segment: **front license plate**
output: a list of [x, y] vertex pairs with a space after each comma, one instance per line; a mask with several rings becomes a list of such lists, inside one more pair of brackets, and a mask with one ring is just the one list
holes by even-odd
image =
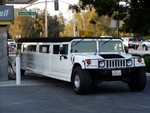
[[112, 76], [121, 76], [121, 70], [112, 70]]

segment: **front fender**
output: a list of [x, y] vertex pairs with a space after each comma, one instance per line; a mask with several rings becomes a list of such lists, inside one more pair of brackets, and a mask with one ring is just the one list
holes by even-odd
[[84, 61], [75, 61], [73, 65], [73, 67], [79, 66], [83, 69], [85, 69], [85, 65]]

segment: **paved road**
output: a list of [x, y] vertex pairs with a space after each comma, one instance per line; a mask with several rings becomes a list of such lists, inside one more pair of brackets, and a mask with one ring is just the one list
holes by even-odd
[[78, 95], [74, 93], [70, 84], [69, 83], [56, 80], [44, 77], [27, 76], [25, 76], [22, 82], [23, 85], [17, 86], [16, 85], [12, 86], [8, 85], [9, 86], [0, 86], [0, 113], [149, 113], [150, 109], [150, 81], [148, 78], [146, 89], [142, 92], [131, 92], [126, 84], [122, 82], [105, 82], [101, 84], [101, 86], [94, 90], [88, 95]]
[[[100, 85], [101, 86], [96, 89], [91, 91], [92, 92], [88, 95], [79, 95], [75, 94], [70, 84], [69, 83], [56, 80], [44, 77], [35, 77], [34, 75], [30, 76], [27, 75], [26, 77], [23, 77], [23, 81], [22, 81], [20, 86], [16, 86], [15, 84], [15, 80], [7, 81], [0, 81], [0, 113], [149, 113], [150, 111], [150, 79], [147, 80], [147, 84], [145, 90], [142, 92], [131, 92], [126, 84], [122, 82], [105, 82]], [[135, 53], [139, 53], [139, 51], [143, 52], [139, 47], [137, 51], [132, 49], [129, 51]], [[148, 50], [147, 53], [150, 53]]]

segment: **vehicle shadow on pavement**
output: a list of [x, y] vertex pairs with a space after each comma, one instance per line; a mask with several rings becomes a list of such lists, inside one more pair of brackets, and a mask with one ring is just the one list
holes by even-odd
[[[64, 90], [65, 91], [74, 93], [71, 83], [55, 79], [48, 77], [44, 77], [46, 76], [38, 75], [33, 73], [29, 73], [23, 76], [22, 77], [21, 87], [22, 86], [39, 85], [47, 85], [49, 87], [55, 88], [60, 90]], [[103, 82], [96, 87], [92, 88], [89, 94], [91, 95], [108, 94], [117, 94], [130, 93], [130, 92], [132, 93], [128, 87], [129, 86], [125, 83], [120, 81], [112, 81], [110, 82]], [[147, 79], [147, 84], [145, 89], [149, 87], [150, 85], [149, 83], [148, 85], [148, 81]], [[142, 91], [145, 92], [145, 91], [146, 90]]]
[[120, 81], [115, 81], [111, 82], [113, 81], [109, 82], [104, 82], [100, 84], [96, 87], [94, 89], [93, 88], [91, 93], [92, 95], [101, 94], [119, 94], [134, 93], [150, 93], [150, 90], [148, 90], [150, 86], [149, 79], [147, 79], [147, 83], [144, 90], [140, 92], [135, 92], [130, 90], [128, 86], [129, 85], [125, 83]]
[[114, 94], [119, 93], [129, 93], [130, 91], [127, 84], [120, 81], [112, 81], [110, 82], [104, 82], [93, 88], [92, 89], [91, 94], [111, 94], [116, 93]]

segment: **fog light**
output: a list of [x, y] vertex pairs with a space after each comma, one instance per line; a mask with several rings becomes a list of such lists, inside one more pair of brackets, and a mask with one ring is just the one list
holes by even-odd
[[142, 62], [142, 58], [140, 56], [138, 59], [139, 64], [140, 63]]

